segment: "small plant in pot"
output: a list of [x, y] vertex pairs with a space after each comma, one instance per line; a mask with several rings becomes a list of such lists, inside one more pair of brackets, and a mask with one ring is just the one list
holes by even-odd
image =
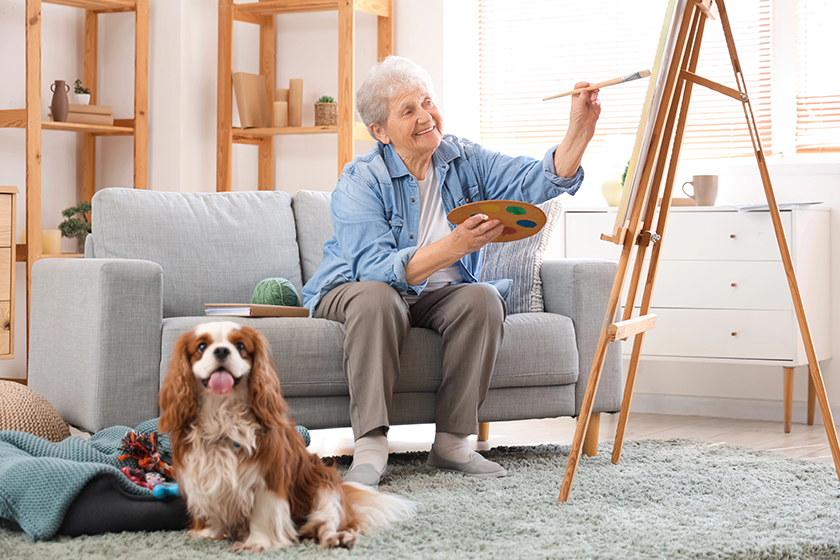
[[76, 95], [77, 103], [81, 105], [88, 105], [90, 101], [90, 89], [84, 87], [80, 79], [75, 80], [75, 88], [74, 90]]
[[338, 122], [337, 104], [331, 96], [322, 96], [315, 104], [315, 126], [336, 126]]
[[[87, 236], [91, 231], [90, 221], [88, 220], [87, 215], [91, 210], [91, 202], [83, 201], [76, 206], [70, 207], [62, 211], [62, 215], [66, 219], [57, 227], [61, 232], [62, 237], [71, 238], [75, 238], [79, 240], [79, 252], [84, 253], [85, 240]], [[81, 219], [75, 216], [80, 215]]]

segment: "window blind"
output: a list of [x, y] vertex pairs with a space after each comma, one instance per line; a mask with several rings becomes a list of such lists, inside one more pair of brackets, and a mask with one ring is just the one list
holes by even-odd
[[[478, 0], [480, 134], [483, 145], [503, 152], [540, 157], [548, 147], [560, 141], [568, 125], [570, 98], [541, 102], [543, 97], [570, 90], [577, 81], [598, 82], [652, 67], [665, 13], [666, 1], [625, 3], [603, 0], [572, 2], [564, 0]], [[695, 85], [682, 153], [682, 158], [734, 157], [753, 154], [741, 102]], [[741, 0], [735, 9], [728, 7], [739, 56], [766, 151], [770, 149], [770, 0]], [[641, 80], [601, 90], [603, 108], [596, 132], [585, 159], [592, 160], [607, 137], [614, 135], [636, 135], [649, 80]], [[699, 75], [734, 87], [735, 80], [719, 21], [708, 21], [697, 71]]]
[[797, 111], [795, 144], [797, 153], [840, 151], [840, 76], [837, 58], [840, 51], [840, 34], [837, 27], [840, 22], [840, 4], [826, 0], [799, 0], [797, 4]]

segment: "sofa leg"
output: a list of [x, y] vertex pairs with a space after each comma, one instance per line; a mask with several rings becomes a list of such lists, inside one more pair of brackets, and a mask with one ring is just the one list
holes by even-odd
[[479, 423], [479, 427], [477, 441], [480, 442], [484, 442], [488, 441], [489, 437], [489, 422], [483, 422]]
[[599, 432], [600, 424], [600, 413], [593, 413], [590, 417], [589, 423], [583, 445], [583, 454], [589, 457], [595, 457], [598, 453]]

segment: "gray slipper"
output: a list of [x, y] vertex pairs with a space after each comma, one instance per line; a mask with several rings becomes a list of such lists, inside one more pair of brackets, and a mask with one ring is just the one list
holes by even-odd
[[367, 486], [374, 487], [378, 486], [382, 475], [383, 475], [387, 466], [380, 471], [377, 471], [373, 465], [365, 463], [351, 468], [344, 476], [343, 481], [346, 482], [356, 482]]
[[503, 477], [507, 475], [506, 470], [498, 464], [486, 459], [482, 456], [474, 451], [472, 453], [469, 461], [460, 463], [443, 458], [437, 454], [432, 446], [426, 462], [426, 468], [435, 468], [447, 471], [460, 472], [469, 476], [484, 477]]

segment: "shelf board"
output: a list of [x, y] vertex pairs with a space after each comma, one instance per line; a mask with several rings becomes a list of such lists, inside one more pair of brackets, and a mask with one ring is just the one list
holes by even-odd
[[[233, 128], [233, 141], [236, 143], [259, 143], [260, 139], [268, 136], [287, 135], [331, 134], [338, 134], [339, 126], [314, 126], [312, 127], [292, 127], [270, 128], [254, 128], [244, 129], [236, 127]], [[359, 122], [354, 122], [354, 139], [358, 141], [374, 141], [367, 131], [363, 123]]]
[[234, 142], [238, 137], [247, 140], [253, 138], [281, 135], [298, 135], [321, 134], [337, 134], [339, 126], [313, 126], [311, 127], [285, 127], [263, 128], [251, 128], [245, 129], [234, 127], [233, 130]]
[[41, 126], [43, 130], [52, 130], [93, 133], [99, 135], [109, 135], [113, 136], [118, 135], [133, 135], [134, 131], [133, 127], [97, 125], [48, 121], [44, 120]]
[[[267, 1], [237, 4], [233, 5], [236, 11], [257, 15], [273, 15], [280, 14], [338, 10], [340, 0], [265, 0]], [[381, 17], [390, 17], [390, 6], [387, 1], [379, 0], [354, 0], [354, 10], [374, 14]]]
[[135, 0], [42, 0], [42, 2], [80, 8], [100, 12], [110, 12], [135, 11], [136, 5]]
[[[27, 244], [16, 244], [16, 262], [27, 262]], [[83, 258], [85, 254], [79, 253], [64, 253], [57, 255], [46, 254], [40, 255], [40, 258]]]

